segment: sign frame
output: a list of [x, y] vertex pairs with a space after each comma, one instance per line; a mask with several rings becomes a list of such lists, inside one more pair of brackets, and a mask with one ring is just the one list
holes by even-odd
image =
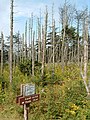
[[29, 96], [35, 94], [36, 92], [35, 84], [34, 84], [28, 83], [30, 84], [22, 84], [21, 87], [21, 94], [24, 96]]
[[35, 102], [40, 100], [40, 94], [36, 94], [36, 91], [35, 84], [27, 83], [29, 84], [21, 84], [21, 94], [16, 97], [16, 103], [20, 104], [18, 105], [23, 105], [24, 111], [24, 116], [25, 120], [28, 120], [28, 113], [29, 107], [27, 107], [31, 104], [29, 103]]

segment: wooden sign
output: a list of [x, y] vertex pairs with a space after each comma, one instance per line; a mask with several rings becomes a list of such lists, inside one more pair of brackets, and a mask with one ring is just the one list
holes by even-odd
[[26, 84], [22, 86], [22, 92], [23, 96], [27, 96], [35, 94], [35, 84]]
[[24, 116], [25, 120], [28, 120], [28, 106], [26, 105], [28, 105], [32, 102], [38, 101], [40, 98], [40, 94], [35, 94], [35, 84], [24, 84], [26, 85], [22, 84], [21, 87], [21, 95], [17, 96], [16, 99], [16, 103], [20, 103], [19, 104], [24, 106]]
[[22, 95], [18, 95], [16, 98], [16, 103], [19, 103], [19, 98], [24, 97]]
[[35, 94], [33, 95], [24, 97], [20, 97], [19, 100], [18, 100], [20, 105], [28, 104], [32, 102], [34, 102], [39, 100], [39, 96], [41, 96], [39, 94]]
[[27, 96], [29, 97], [23, 97], [19, 98], [19, 103], [20, 105], [27, 104], [31, 103], [32, 101], [31, 100], [31, 96]]

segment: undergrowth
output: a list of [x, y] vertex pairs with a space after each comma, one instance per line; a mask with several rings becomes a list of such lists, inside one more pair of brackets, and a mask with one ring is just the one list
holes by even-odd
[[[20, 86], [21, 84], [30, 83], [32, 82], [36, 84], [36, 92], [40, 94], [40, 101], [36, 102], [30, 104], [29, 109], [29, 120], [90, 120], [90, 101], [86, 99], [86, 93], [84, 85], [82, 80], [80, 74], [79, 68], [75, 65], [69, 65], [64, 68], [64, 70], [63, 72], [60, 65], [56, 65], [55, 68], [54, 76], [52, 76], [52, 67], [51, 67], [47, 65], [45, 69], [45, 76], [43, 81], [38, 73], [33, 79], [29, 74], [29, 77], [26, 73], [25, 75], [20, 71], [18, 67], [15, 68], [13, 75], [13, 80], [12, 85], [10, 85], [9, 80], [9, 69], [7, 65], [5, 69], [4, 68], [4, 73], [3, 77], [0, 77], [0, 120], [22, 120], [23, 118], [23, 106], [16, 104], [16, 96], [20, 94]], [[4, 86], [1, 85], [4, 81]], [[2, 88], [3, 87], [4, 87], [4, 89]]]

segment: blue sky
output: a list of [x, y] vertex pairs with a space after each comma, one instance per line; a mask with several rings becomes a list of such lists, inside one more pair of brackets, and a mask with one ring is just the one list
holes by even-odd
[[[42, 16], [44, 16], [45, 7], [47, 4], [48, 8], [49, 14], [51, 14], [52, 7], [52, 3], [54, 3], [54, 15], [57, 19], [58, 17], [58, 7], [62, 6], [64, 2], [64, 0], [14, 0], [14, 7], [15, 5], [14, 10], [14, 32], [18, 32], [16, 31], [20, 30], [20, 32], [24, 32], [24, 27], [26, 20], [28, 20], [32, 12], [33, 12], [35, 16], [39, 16], [40, 10], [40, 8], [42, 12]], [[9, 35], [10, 25], [10, 20], [9, 22], [10, 14], [10, 0], [0, 0], [0, 32], [3, 31], [6, 37], [6, 35]], [[76, 7], [76, 8], [84, 10], [83, 9], [87, 6], [88, 6], [90, 11], [90, 0], [67, 0], [69, 4], [70, 3], [74, 5], [75, 3]]]

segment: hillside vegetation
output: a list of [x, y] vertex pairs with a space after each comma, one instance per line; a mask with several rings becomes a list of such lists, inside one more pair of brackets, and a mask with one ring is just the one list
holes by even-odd
[[0, 84], [0, 120], [20, 120], [24, 119], [23, 116], [23, 106], [16, 104], [16, 96], [20, 94], [20, 85], [24, 83], [30, 83], [32, 82], [36, 84], [36, 93], [39, 93], [40, 95], [40, 101], [36, 102], [30, 104], [29, 111], [29, 120], [57, 120], [55, 119], [62, 120], [90, 120], [90, 101], [87, 97], [86, 91], [84, 87], [83, 81], [81, 78], [79, 69], [77, 65], [71, 64], [65, 67], [63, 71], [62, 70], [60, 64], [56, 64], [58, 65], [55, 65], [55, 73], [56, 74], [52, 75], [52, 66], [48, 65], [45, 68], [45, 74], [43, 82], [40, 76], [39, 71], [37, 72], [36, 77], [33, 78], [29, 75], [25, 74], [20, 71], [20, 67], [16, 67], [13, 74], [13, 79], [12, 88], [11, 85], [9, 83], [9, 68], [7, 65], [4, 69], [4, 76], [0, 78], [3, 82], [4, 84], [4, 89], [2, 89], [2, 81]]

